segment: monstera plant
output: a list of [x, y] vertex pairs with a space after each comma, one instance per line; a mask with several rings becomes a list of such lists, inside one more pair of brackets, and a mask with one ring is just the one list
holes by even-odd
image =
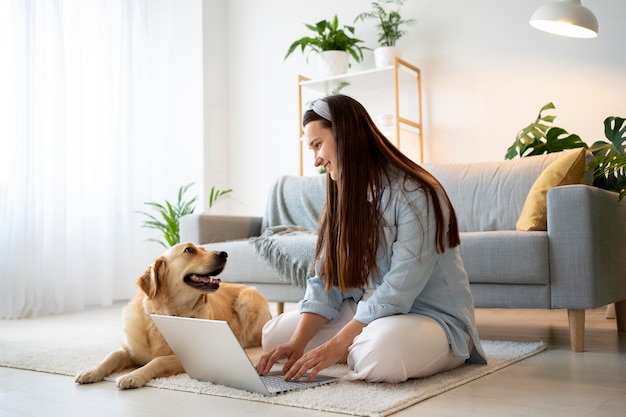
[[620, 117], [607, 117], [604, 122], [606, 141], [597, 141], [589, 148], [595, 157], [589, 168], [594, 170], [594, 185], [607, 190], [618, 192], [620, 202], [626, 195], [626, 128], [625, 119]]
[[504, 159], [511, 159], [518, 155], [521, 157], [561, 151], [581, 147], [588, 148], [587, 144], [581, 140], [579, 136], [575, 134], [569, 134], [564, 128], [550, 126], [557, 116], [550, 115], [544, 115], [544, 111], [555, 109], [554, 103], [550, 102], [542, 107], [535, 121], [519, 131], [513, 144], [508, 149]]
[[519, 155], [521, 157], [561, 151], [581, 147], [588, 149], [595, 156], [587, 169], [593, 171], [594, 181], [593, 185], [619, 194], [620, 203], [626, 195], [626, 127], [624, 118], [612, 116], [604, 119], [604, 130], [607, 141], [596, 141], [590, 148], [578, 135], [568, 133], [565, 129], [551, 125], [557, 116], [543, 114], [548, 110], [555, 109], [554, 104], [550, 102], [542, 107], [535, 121], [519, 131], [513, 143], [507, 150], [504, 159], [511, 159]]

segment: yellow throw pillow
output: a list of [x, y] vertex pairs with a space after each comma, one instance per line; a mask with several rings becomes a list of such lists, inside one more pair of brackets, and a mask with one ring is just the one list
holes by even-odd
[[547, 230], [546, 195], [549, 189], [557, 186], [575, 184], [581, 183], [584, 175], [586, 162], [586, 149], [580, 148], [575, 150], [569, 151], [563, 156], [552, 163], [543, 171], [534, 183], [530, 190], [515, 228], [520, 231], [528, 231]]

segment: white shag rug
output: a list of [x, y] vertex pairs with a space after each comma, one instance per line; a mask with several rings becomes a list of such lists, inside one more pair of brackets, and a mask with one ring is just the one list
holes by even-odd
[[[351, 415], [378, 417], [387, 416], [422, 401], [489, 374], [542, 351], [546, 348], [544, 342], [528, 343], [483, 340], [482, 345], [490, 362], [486, 365], [463, 365], [456, 369], [427, 378], [411, 380], [400, 384], [370, 383], [340, 380], [339, 382], [315, 388], [286, 393], [271, 397], [191, 379], [185, 374], [150, 380], [147, 385], [151, 387], [227, 397]], [[95, 365], [117, 346], [98, 346], [56, 349], [43, 352], [24, 353], [6, 357], [0, 357], [0, 366], [72, 376], [66, 383], [73, 383], [73, 376]], [[347, 373], [347, 366], [335, 365], [325, 370], [324, 373], [341, 377]], [[260, 355], [260, 347], [248, 352], [253, 361]], [[117, 389], [108, 383], [101, 389]], [[107, 381], [114, 381], [115, 377], [108, 377]]]

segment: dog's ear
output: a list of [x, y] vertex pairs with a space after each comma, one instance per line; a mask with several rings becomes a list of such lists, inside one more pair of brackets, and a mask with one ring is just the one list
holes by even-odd
[[148, 267], [142, 276], [137, 279], [137, 284], [142, 291], [147, 295], [148, 299], [153, 299], [156, 295], [160, 286], [164, 284], [164, 281], [160, 278], [165, 276], [167, 267], [167, 264], [165, 258], [161, 257], [155, 260], [153, 264]]

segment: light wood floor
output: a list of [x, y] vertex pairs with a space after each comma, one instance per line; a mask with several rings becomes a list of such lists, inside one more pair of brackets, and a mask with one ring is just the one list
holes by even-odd
[[[548, 344], [548, 350], [490, 375], [413, 406], [394, 415], [394, 417], [417, 416], [586, 416], [601, 417], [626, 415], [626, 333], [617, 334], [615, 320], [604, 319], [604, 308], [587, 312], [585, 353], [570, 353], [566, 311], [481, 309], [476, 312], [481, 339], [528, 341], [542, 340]], [[0, 417], [27, 416], [134, 416], [138, 417], [185, 416], [256, 416], [289, 417], [335, 415], [288, 407], [151, 388], [118, 392], [110, 382], [84, 386], [75, 385], [71, 377], [0, 368]], [[70, 339], [75, 344], [109, 343], [118, 339], [120, 304], [110, 308], [92, 309], [80, 314], [47, 317], [23, 320], [0, 320], [0, 352], [7, 353], [41, 349], [42, 344], [51, 347], [65, 346]]]

